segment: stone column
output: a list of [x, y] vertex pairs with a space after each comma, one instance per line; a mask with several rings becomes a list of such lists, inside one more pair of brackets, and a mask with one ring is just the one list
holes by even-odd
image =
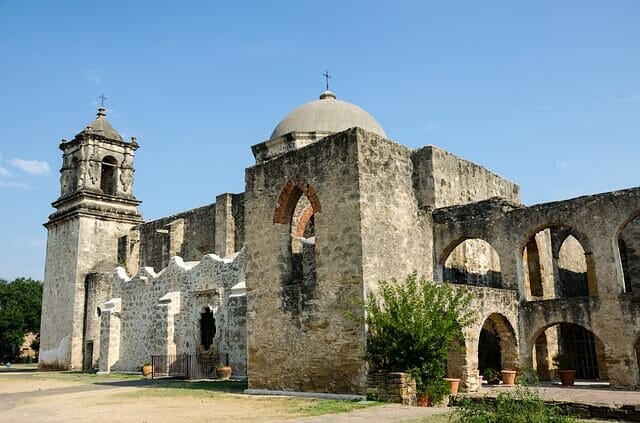
[[156, 305], [159, 329], [157, 342], [158, 348], [157, 353], [161, 355], [174, 355], [177, 353], [175, 339], [175, 315], [180, 312], [181, 295], [180, 290], [168, 293], [160, 299], [158, 304]]
[[221, 257], [227, 256], [235, 251], [235, 241], [234, 237], [235, 229], [235, 224], [232, 213], [232, 194], [227, 193], [216, 196], [215, 219], [215, 253]]
[[120, 350], [121, 318], [121, 299], [117, 298], [110, 300], [104, 304], [101, 315], [100, 348], [99, 373], [110, 373], [112, 365], [119, 360]]

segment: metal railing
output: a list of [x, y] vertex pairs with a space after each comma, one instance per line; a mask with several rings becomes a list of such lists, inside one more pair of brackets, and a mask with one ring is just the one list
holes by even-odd
[[161, 378], [175, 378], [192, 380], [197, 379], [216, 379], [216, 368], [223, 364], [228, 364], [228, 355], [227, 353], [224, 360], [220, 360], [219, 354], [196, 355], [198, 354], [185, 354], [181, 355], [152, 355], [152, 379]]

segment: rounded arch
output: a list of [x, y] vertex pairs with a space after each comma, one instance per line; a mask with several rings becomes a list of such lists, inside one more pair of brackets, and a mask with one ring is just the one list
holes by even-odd
[[489, 368], [496, 370], [508, 369], [515, 370], [519, 368], [519, 358], [517, 338], [513, 325], [509, 321], [507, 317], [499, 313], [492, 313], [483, 321], [478, 338], [478, 369], [482, 375]]
[[528, 238], [520, 241], [525, 295], [528, 300], [537, 299], [549, 299], [563, 297], [598, 296], [597, 283], [595, 273], [595, 262], [589, 238], [585, 235], [571, 226], [556, 223], [539, 225], [528, 233]]
[[299, 200], [302, 194], [306, 195], [315, 214], [321, 211], [321, 205], [315, 189], [301, 176], [297, 176], [287, 181], [278, 198], [273, 218], [273, 223], [290, 224], [292, 218]]
[[463, 238], [449, 245], [442, 256], [440, 268], [441, 268], [444, 281], [460, 284], [464, 284], [486, 286], [498, 288], [502, 288], [502, 280], [499, 255], [495, 248], [488, 242], [480, 238]]
[[622, 276], [621, 290], [624, 292], [640, 292], [640, 210], [634, 213], [627, 219], [623, 225], [619, 227], [616, 233], [616, 244], [618, 251], [618, 255], [617, 260], [619, 260]]
[[541, 380], [549, 380], [556, 376], [556, 366], [553, 359], [559, 354], [568, 354], [574, 357], [576, 364], [576, 378], [581, 379], [607, 379], [607, 370], [604, 344], [591, 328], [574, 322], [558, 320], [545, 324], [531, 333], [527, 346], [533, 360], [533, 366]]
[[561, 234], [561, 243], [568, 235], [573, 235], [582, 246], [585, 251], [585, 253], [592, 254], [593, 252], [592, 244], [588, 236], [583, 233], [572, 226], [566, 224], [561, 222], [547, 222], [534, 227], [529, 231], [526, 234], [518, 243], [520, 250], [524, 250], [530, 239], [538, 233], [547, 229], [552, 229], [559, 230]]
[[117, 191], [117, 175], [118, 163], [116, 159], [112, 156], [104, 156], [101, 162], [101, 172], [100, 187], [103, 193], [110, 195], [115, 195]]

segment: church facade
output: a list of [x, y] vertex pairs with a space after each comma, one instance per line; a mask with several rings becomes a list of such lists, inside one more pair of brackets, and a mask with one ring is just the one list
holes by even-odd
[[612, 386], [638, 386], [640, 374], [640, 187], [527, 207], [520, 202], [519, 186], [483, 168], [432, 145], [413, 150], [389, 140], [382, 127], [364, 110], [325, 91], [320, 98], [294, 109], [278, 124], [268, 140], [251, 147], [257, 163], [246, 170], [244, 193], [217, 195], [216, 203], [145, 223], [132, 190], [136, 140], [124, 141], [108, 122], [104, 111], [72, 140], [62, 142], [61, 194], [49, 219], [42, 314], [40, 368], [134, 371], [152, 355], [198, 354], [225, 357], [236, 377], [248, 377], [249, 389], [365, 395], [367, 390], [366, 327], [347, 315], [362, 313], [357, 304], [384, 279], [401, 278], [414, 271], [438, 283], [462, 284], [472, 292], [476, 319], [458, 341], [460, 348], [449, 357], [449, 376], [461, 378], [466, 389], [476, 389], [477, 374], [487, 369], [534, 369], [542, 380], [555, 377], [553, 356], [565, 352], [578, 358], [578, 378], [608, 381]]

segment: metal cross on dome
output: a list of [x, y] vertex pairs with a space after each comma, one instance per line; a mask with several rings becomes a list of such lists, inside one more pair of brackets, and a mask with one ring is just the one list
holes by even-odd
[[105, 94], [101, 94], [99, 97], [99, 98], [101, 101], [101, 102], [100, 106], [103, 107], [104, 105], [104, 101], [108, 98], [103, 95]]
[[325, 73], [323, 73], [324, 78], [325, 76], [326, 82], [326, 90], [329, 91], [329, 80], [331, 77], [328, 72], [329, 71], [325, 71]]

